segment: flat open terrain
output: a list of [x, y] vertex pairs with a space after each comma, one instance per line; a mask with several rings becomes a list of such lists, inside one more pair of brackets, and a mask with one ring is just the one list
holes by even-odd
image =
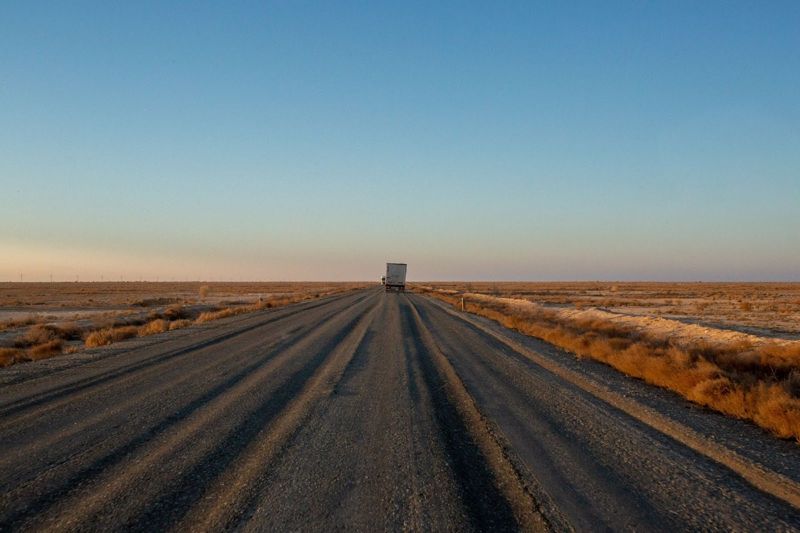
[[359, 284], [316, 282], [63, 282], [47, 283], [43, 282], [15, 283], [0, 283], [0, 330], [11, 320], [26, 318], [55, 321], [102, 315], [108, 316], [129, 313], [170, 305], [199, 306], [206, 308], [217, 305], [231, 305], [256, 301], [260, 298], [278, 298], [299, 294], [324, 293], [347, 286], [364, 285]]
[[716, 414], [590, 360], [581, 361], [554, 347], [417, 294], [385, 294], [378, 289], [367, 289], [227, 318], [51, 359], [0, 369], [0, 530], [153, 529], [212, 530], [235, 527], [248, 530], [413, 529], [419, 530], [596, 529], [674, 530], [679, 529], [800, 530], [800, 445], [775, 438], [749, 423]]
[[168, 330], [183, 328], [195, 322], [203, 322], [259, 309], [276, 307], [369, 286], [364, 283], [332, 282], [162, 282], [60, 282], [52, 283], [33, 282], [29, 283], [0, 283], [0, 367], [27, 361], [34, 361], [79, 351], [85, 346], [94, 347], [134, 336], [145, 336]]
[[527, 282], [489, 283], [461, 283], [416, 284], [414, 289], [456, 307], [496, 321], [504, 326], [551, 343], [579, 356], [603, 362], [628, 375], [673, 391], [689, 400], [734, 417], [749, 420], [781, 437], [800, 440], [800, 341], [796, 332], [800, 323], [798, 283], [633, 283], [613, 284], [594, 282], [533, 283]]
[[790, 339], [800, 339], [800, 283], [729, 282], [583, 282], [437, 282], [424, 284], [437, 288], [503, 297], [524, 299], [554, 308], [571, 309], [600, 308], [613, 313], [635, 316], [653, 316], [712, 327], [734, 330], [757, 335]]

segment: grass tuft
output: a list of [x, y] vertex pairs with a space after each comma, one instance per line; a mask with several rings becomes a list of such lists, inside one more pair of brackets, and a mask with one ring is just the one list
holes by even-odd
[[9, 366], [20, 361], [19, 357], [23, 354], [23, 351], [19, 349], [4, 347], [0, 347], [0, 367], [4, 367]]
[[63, 342], [61, 339], [54, 339], [35, 346], [27, 350], [27, 356], [32, 360], [38, 360], [47, 358], [62, 354]]
[[187, 319], [181, 319], [170, 322], [169, 326], [169, 330], [174, 330], [184, 328], [190, 326], [194, 321]]
[[138, 332], [138, 328], [134, 326], [120, 326], [118, 327], [111, 327], [93, 331], [88, 334], [85, 340], [86, 347], [95, 347], [102, 346], [137, 336]]
[[163, 319], [157, 319], [149, 322], [138, 329], [138, 336], [141, 337], [155, 334], [164, 332], [169, 330], [169, 322]]

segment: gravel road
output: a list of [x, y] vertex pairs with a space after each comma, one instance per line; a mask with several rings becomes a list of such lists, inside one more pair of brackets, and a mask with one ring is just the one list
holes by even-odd
[[579, 361], [567, 353], [419, 295], [389, 294], [371, 289], [232, 318], [86, 352], [0, 370], [0, 531], [25, 530], [332, 530], [768, 530], [800, 530], [800, 445], [772, 438], [749, 424], [717, 415], [589, 361]]

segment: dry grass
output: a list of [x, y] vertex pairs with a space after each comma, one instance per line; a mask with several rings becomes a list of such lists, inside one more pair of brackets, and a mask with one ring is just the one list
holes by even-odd
[[121, 326], [117, 327], [111, 327], [93, 331], [86, 336], [85, 343], [86, 347], [95, 347], [107, 345], [123, 340], [137, 336], [139, 328], [132, 326]]
[[47, 324], [36, 324], [32, 326], [22, 335], [17, 337], [13, 342], [14, 348], [3, 348], [6, 355], [1, 358], [0, 366], [7, 366], [14, 363], [42, 359], [62, 354], [64, 346], [64, 341], [80, 339], [82, 330], [74, 323], [66, 323], [61, 325]]
[[142, 326], [138, 330], [138, 336], [141, 337], [165, 332], [169, 330], [169, 321], [162, 319], [155, 319]]
[[9, 366], [19, 361], [18, 357], [19, 358], [23, 351], [18, 349], [12, 348], [0, 348], [0, 367], [4, 367]]
[[167, 307], [163, 313], [163, 317], [167, 320], [172, 321], [189, 318], [193, 314], [181, 305], [173, 305], [168, 307]]
[[0, 348], [0, 367], [9, 366], [13, 364], [44, 359], [58, 355], [63, 354], [64, 341], [59, 338], [54, 338], [49, 340], [30, 345], [26, 349], [16, 348]]
[[62, 354], [63, 342], [61, 339], [54, 339], [37, 345], [28, 350], [27, 353], [28, 357], [32, 360], [38, 360]]
[[646, 282], [437, 282], [426, 284], [438, 289], [530, 300], [542, 305], [557, 308], [601, 308], [620, 313], [647, 316], [655, 316], [732, 328], [755, 328], [800, 336], [800, 283], [718, 283], [684, 282], [678, 283]]
[[[466, 310], [492, 319], [507, 327], [544, 340], [576, 354], [603, 362], [626, 374], [674, 391], [694, 402], [735, 417], [752, 421], [780, 437], [800, 439], [800, 345], [774, 342], [756, 346], [747, 343], [725, 346], [709, 344], [700, 340], [690, 344], [674, 345], [669, 338], [658, 338], [619, 324], [601, 320], [567, 320], [554, 309], [516, 306], [506, 300], [483, 297], [472, 300], [467, 294], [465, 305]], [[462, 294], [451, 289], [444, 291], [420, 289], [459, 308]]]
[[179, 319], [169, 323], [169, 330], [174, 330], [184, 328], [189, 326], [195, 323], [191, 320], [187, 319]]
[[10, 329], [16, 329], [22, 327], [40, 322], [44, 320], [39, 317], [33, 316], [28, 316], [28, 317], [17, 319], [13, 319], [2, 321], [0, 321], [0, 331], [4, 331]]
[[25, 333], [25, 334], [17, 338], [14, 342], [15, 347], [20, 348], [24, 348], [47, 342], [58, 337], [54, 329], [41, 324], [30, 327]]
[[204, 312], [200, 314], [196, 321], [198, 323], [202, 323], [238, 315], [257, 311], [275, 307], [279, 307], [307, 300], [326, 296], [341, 291], [331, 291], [329, 292], [323, 292], [303, 293], [280, 298], [276, 298], [266, 301], [260, 301], [256, 303], [243, 305], [219, 308], [213, 311]]
[[[246, 305], [234, 307], [226, 307], [212, 311], [205, 312], [200, 314], [196, 321], [198, 323], [202, 323], [256, 311], [276, 306], [272, 303], [259, 303], [257, 304]], [[293, 301], [301, 301], [307, 298], [299, 298]], [[287, 300], [285, 304], [293, 302]]]
[[[189, 283], [0, 283], [0, 304], [41, 312], [52, 312], [52, 307], [67, 307], [74, 310], [111, 308], [113, 314], [103, 312], [81, 318], [80, 322], [48, 323], [44, 316], [30, 315], [0, 323], [0, 331], [9, 330], [0, 348], [0, 366], [44, 358], [63, 353], [73, 353], [82, 347], [77, 341], [83, 340], [83, 346], [90, 347], [104, 346], [137, 336], [145, 336], [183, 328], [194, 324], [288, 304], [367, 286], [363, 283], [269, 283], [217, 283], [209, 284]], [[200, 304], [196, 299], [198, 294], [211, 301]], [[127, 306], [128, 311], [119, 316], [119, 305]]]
[[[203, 323], [224, 318], [225, 318], [239, 314], [235, 308], [224, 308], [215, 311], [211, 311], [205, 312], [200, 314], [197, 320], [197, 323]], [[241, 308], [241, 313], [248, 312]]]

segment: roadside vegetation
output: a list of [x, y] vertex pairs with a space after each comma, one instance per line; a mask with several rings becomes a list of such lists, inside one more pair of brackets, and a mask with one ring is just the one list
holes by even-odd
[[436, 282], [433, 286], [438, 289], [528, 300], [547, 307], [583, 309], [595, 308], [623, 314], [659, 317], [719, 327], [726, 327], [765, 334], [790, 335], [800, 339], [800, 283], [794, 282], [737, 282], [733, 283], [715, 282], [610, 282], [582, 281], [578, 282]]
[[546, 307], [529, 301], [448, 288], [417, 286], [416, 290], [451, 304], [466, 311], [486, 317], [521, 333], [542, 339], [578, 355], [603, 362], [626, 374], [678, 393], [688, 400], [737, 418], [749, 420], [780, 437], [800, 440], [800, 341], [758, 338], [746, 335], [717, 343], [707, 337], [686, 338], [656, 329], [641, 328], [634, 322], [619, 322], [608, 318], [609, 314], [565, 313], [562, 307]]
[[[73, 353], [82, 349], [104, 346], [135, 337], [144, 337], [238, 315], [287, 305], [351, 290], [366, 285], [351, 283], [327, 284], [297, 284], [293, 285], [281, 284], [281, 292], [261, 294], [255, 302], [245, 299], [223, 301], [217, 304], [171, 303], [181, 298], [162, 296], [136, 299], [128, 303], [130, 308], [145, 308], [157, 306], [149, 312], [139, 311], [137, 315], [103, 316], [90, 320], [49, 323], [46, 318], [34, 315], [0, 322], [0, 332], [10, 333], [19, 331], [6, 346], [0, 346], [0, 368], [17, 363], [40, 360], [67, 353]], [[210, 285], [203, 285], [196, 292], [204, 302], [212, 292]], [[229, 286], [216, 289], [221, 293], [230, 296]], [[96, 299], [92, 298], [81, 305], [95, 303]]]

